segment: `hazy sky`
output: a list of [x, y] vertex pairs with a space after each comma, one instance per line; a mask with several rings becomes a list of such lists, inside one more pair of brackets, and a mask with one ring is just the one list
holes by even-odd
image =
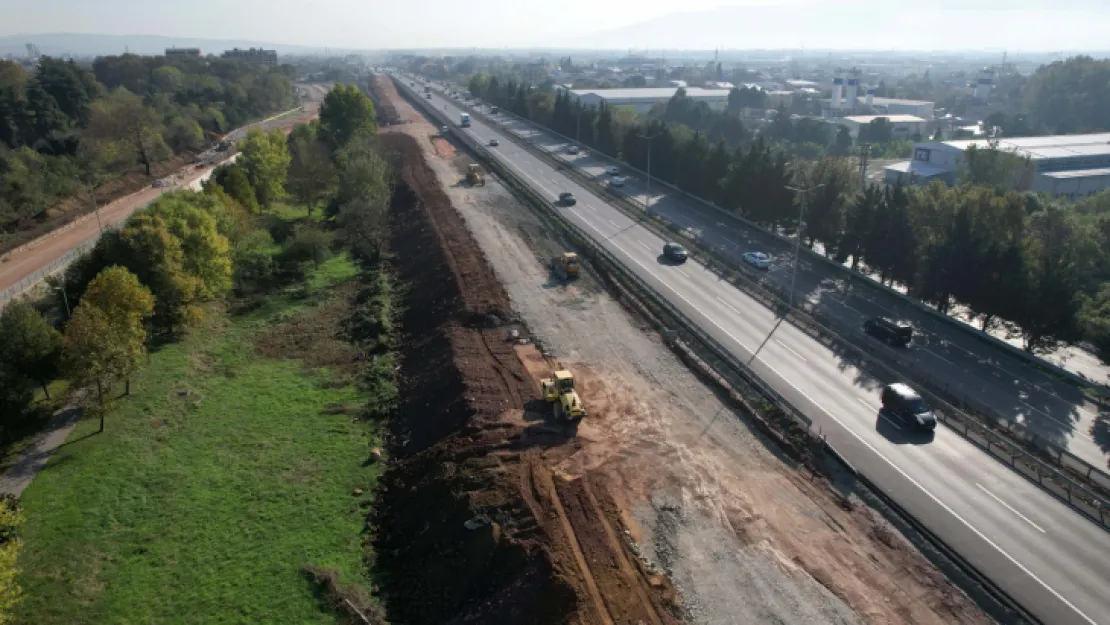
[[[0, 35], [52, 32], [163, 35], [183, 37], [228, 38], [340, 48], [541, 46], [575, 44], [590, 47], [685, 48], [890, 48], [920, 50], [1004, 48], [1046, 51], [1110, 48], [1110, 0], [930, 0], [924, 2], [857, 0], [240, 0], [0, 0]], [[746, 7], [742, 10], [699, 13], [720, 7]], [[677, 13], [687, 14], [664, 20], [655, 19]]]

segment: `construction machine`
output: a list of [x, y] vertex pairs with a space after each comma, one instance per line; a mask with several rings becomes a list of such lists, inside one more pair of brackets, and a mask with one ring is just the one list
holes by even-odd
[[579, 277], [580, 266], [577, 253], [572, 252], [565, 252], [560, 256], [553, 258], [551, 262], [552, 271], [562, 280], [573, 280]]
[[484, 186], [484, 178], [478, 165], [473, 163], [468, 165], [466, 177], [467, 182], [473, 186]]
[[541, 380], [541, 387], [544, 398], [547, 402], [553, 404], [553, 413], [556, 420], [565, 419], [569, 421], [579, 420], [587, 416], [587, 412], [574, 387], [574, 376], [569, 370], [558, 370], [553, 373], [553, 377]]

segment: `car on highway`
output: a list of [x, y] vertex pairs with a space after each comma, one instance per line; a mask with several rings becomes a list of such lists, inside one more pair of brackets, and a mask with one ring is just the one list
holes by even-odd
[[618, 176], [611, 179], [609, 184], [614, 187], [621, 187], [625, 186], [626, 178]]
[[446, 135], [449, 131], [449, 127], [445, 125], [440, 127], [440, 132], [442, 135]]
[[891, 345], [905, 347], [911, 343], [913, 336], [913, 326], [906, 321], [884, 317], [874, 317], [866, 320], [863, 325], [865, 332]]
[[772, 261], [770, 256], [763, 252], [747, 252], [742, 255], [743, 261], [758, 269], [767, 270], [771, 267]]
[[577, 145], [572, 145], [567, 148], [567, 153], [572, 155], [576, 155], [579, 153], [579, 149]]
[[576, 199], [571, 192], [563, 192], [559, 194], [558, 203], [565, 206], [572, 206], [576, 204]]
[[499, 142], [497, 138], [493, 138], [489, 139], [488, 145], [491, 146], [495, 147], [499, 146]]
[[671, 242], [664, 243], [663, 254], [666, 259], [678, 263], [684, 263], [688, 258], [688, 252], [682, 245]]
[[902, 383], [892, 383], [884, 387], [881, 396], [882, 408], [890, 415], [895, 416], [914, 427], [918, 429], [930, 432], [935, 430], [937, 422], [936, 417], [931, 408], [915, 390], [906, 384]]
[[426, 93], [425, 96], [426, 99], [432, 99], [432, 94], [430, 93]]
[[615, 166], [608, 166], [605, 171], [607, 175], [614, 176], [620, 176], [620, 169]]
[[498, 114], [499, 112], [499, 107], [493, 105], [490, 109], [490, 114]]

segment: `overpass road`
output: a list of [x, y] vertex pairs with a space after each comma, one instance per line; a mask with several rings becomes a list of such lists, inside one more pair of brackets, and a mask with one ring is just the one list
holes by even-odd
[[[913, 347], [897, 351], [897, 357], [907, 360], [936, 387], [942, 388], [988, 414], [1011, 420], [1104, 471], [1110, 460], [1110, 415], [1102, 414], [1098, 405], [1073, 384], [1056, 378], [993, 345], [970, 338], [967, 333], [912, 306], [901, 299], [872, 288], [853, 288], [833, 266], [803, 256], [796, 279], [795, 299], [808, 301], [825, 319], [832, 319], [843, 327], [859, 328], [867, 317], [886, 315], [911, 320], [917, 331]], [[743, 252], [764, 251], [776, 258], [776, 263], [764, 278], [786, 293], [791, 285], [793, 247], [759, 229], [726, 219], [711, 209], [655, 183], [649, 191], [644, 180], [631, 171], [622, 188], [612, 190], [642, 203], [650, 196], [650, 208], [670, 221], [699, 233], [699, 244], [710, 248], [739, 264]], [[502, 129], [524, 139], [606, 185], [609, 181], [604, 169], [613, 162], [585, 151], [573, 156], [565, 152], [569, 141], [515, 116], [500, 114], [493, 117]], [[895, 349], [873, 340], [874, 349], [894, 353]]]
[[[1048, 624], [1110, 624], [1110, 535], [942, 426], [930, 437], [921, 437], [879, 413], [879, 387], [884, 383], [855, 367], [695, 261], [674, 267], [662, 262], [661, 254], [664, 241], [561, 171], [508, 138], [506, 131], [475, 120], [470, 128], [457, 128], [461, 110], [435, 93], [426, 103], [455, 123], [455, 130], [483, 144], [497, 137], [501, 146], [488, 148], [492, 156], [543, 195], [554, 200], [560, 192], [571, 191], [578, 199], [577, 206], [552, 208], [564, 214], [751, 368], [768, 384], [803, 411], [852, 465], [1038, 618]], [[399, 86], [414, 93], [405, 80]]]

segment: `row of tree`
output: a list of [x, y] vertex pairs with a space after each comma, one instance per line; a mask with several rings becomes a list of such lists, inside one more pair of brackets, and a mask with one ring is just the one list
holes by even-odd
[[61, 199], [88, 192], [107, 179], [141, 166], [144, 173], [151, 176], [151, 166], [175, 153], [197, 150], [247, 120], [289, 108], [292, 104], [291, 66], [275, 69], [227, 60], [126, 55], [96, 58], [91, 67], [44, 56], [32, 75], [13, 62], [0, 61], [0, 238], [41, 215]]

